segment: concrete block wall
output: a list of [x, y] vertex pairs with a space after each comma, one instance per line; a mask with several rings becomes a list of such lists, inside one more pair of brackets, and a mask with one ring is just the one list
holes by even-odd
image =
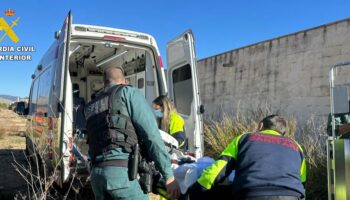
[[[206, 108], [206, 117], [219, 117], [224, 113], [234, 113], [238, 110], [243, 112], [267, 105], [271, 108], [271, 112], [281, 111], [286, 114], [296, 116], [299, 121], [307, 120], [312, 115], [323, 117], [329, 113], [329, 84], [328, 75], [330, 66], [340, 62], [350, 60], [350, 18], [340, 21], [265, 41], [199, 60], [197, 65], [199, 78], [200, 89], [202, 101]], [[344, 80], [349, 79], [346, 74], [350, 74], [350, 69], [347, 73], [343, 73]]]

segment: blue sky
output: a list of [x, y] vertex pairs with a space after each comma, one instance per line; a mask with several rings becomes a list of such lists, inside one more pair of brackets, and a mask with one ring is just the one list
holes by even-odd
[[[152, 34], [156, 39], [165, 63], [165, 50], [166, 42], [190, 27], [195, 35], [197, 55], [199, 59], [275, 37], [310, 28], [350, 17], [349, 13], [350, 1], [330, 0], [296, 0], [290, 1], [274, 0], [241, 0], [211, 1], [179, 0], [175, 1], [149, 0], [120, 1], [106, 0], [76, 0], [72, 1], [64, 0], [57, 1], [47, 0], [1, 0], [0, 7], [0, 17], [4, 17], [8, 22], [20, 17], [19, 25], [13, 29], [21, 40], [17, 45], [24, 46], [33, 45], [37, 51], [32, 54], [33, 61], [0, 61], [0, 94], [6, 94], [23, 97], [28, 95], [31, 81], [30, 77], [40, 59], [54, 39], [54, 32], [60, 28], [68, 11], [73, 10], [73, 23], [91, 24], [133, 30]], [[8, 8], [15, 10], [17, 14], [13, 17], [5, 17], [3, 13]], [[0, 44], [1, 47], [15, 44], [6, 37]]]

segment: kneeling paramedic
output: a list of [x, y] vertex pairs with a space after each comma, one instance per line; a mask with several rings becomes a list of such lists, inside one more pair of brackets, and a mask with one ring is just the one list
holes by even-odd
[[160, 172], [165, 180], [165, 186], [169, 195], [176, 198], [180, 192], [179, 187], [174, 178], [171, 168], [169, 156], [165, 150], [164, 144], [160, 137], [156, 122], [151, 109], [144, 96], [135, 88], [128, 85], [121, 67], [109, 67], [104, 72], [104, 80], [105, 86], [103, 90], [97, 94], [95, 99], [88, 103], [85, 109], [85, 116], [87, 120], [87, 129], [89, 149], [92, 164], [91, 177], [91, 184], [96, 200], [109, 199], [148, 199], [148, 193], [144, 193], [136, 177], [137, 173], [137, 167], [133, 161], [133, 159], [140, 144], [141, 153], [153, 161], [156, 167]]
[[302, 150], [299, 144], [293, 140], [284, 136], [286, 129], [286, 120], [278, 115], [272, 115], [265, 118], [259, 123], [259, 127], [257, 132], [245, 133], [235, 138], [221, 154], [219, 159], [213, 164], [205, 169], [195, 184], [190, 188], [189, 192], [191, 199], [203, 199], [210, 194], [210, 189], [221, 181], [230, 174], [232, 170], [236, 170], [231, 193], [224, 195], [227, 198], [243, 200], [297, 200], [304, 197], [305, 193], [303, 184], [306, 180], [306, 165]]

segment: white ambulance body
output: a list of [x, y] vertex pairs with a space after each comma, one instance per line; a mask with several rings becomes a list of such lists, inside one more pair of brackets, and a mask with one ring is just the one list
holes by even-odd
[[119, 29], [87, 25], [72, 24], [72, 17], [69, 13], [61, 30], [56, 33], [54, 42], [41, 60], [34, 74], [30, 92], [27, 134], [27, 152], [32, 153], [37, 153], [47, 169], [57, 172], [57, 182], [61, 185], [70, 179], [72, 170], [84, 171], [84, 166], [88, 166], [82, 158], [79, 162], [73, 152], [87, 155], [86, 135], [83, 134], [84, 120], [81, 114], [85, 104], [90, 101], [93, 95], [103, 87], [102, 75], [105, 68], [112, 66], [122, 66], [131, 85], [137, 87], [145, 96], [150, 105], [157, 96], [167, 94], [174, 102], [179, 113], [185, 120], [185, 127], [188, 144], [188, 153], [198, 158], [203, 155], [203, 140], [202, 119], [203, 107], [200, 102], [199, 87], [197, 82], [194, 40], [191, 30], [186, 32], [168, 43], [167, 52], [168, 61], [167, 70], [167, 82], [166, 80], [160, 54], [155, 40], [151, 35]]

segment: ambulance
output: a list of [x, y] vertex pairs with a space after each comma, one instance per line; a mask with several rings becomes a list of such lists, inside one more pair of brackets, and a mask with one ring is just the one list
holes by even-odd
[[154, 99], [160, 95], [167, 95], [173, 100], [178, 112], [185, 120], [186, 137], [188, 145], [186, 152], [197, 158], [203, 156], [203, 128], [202, 115], [205, 108], [201, 105], [196, 67], [196, 59], [193, 33], [189, 30], [167, 43], [167, 71], [166, 75], [155, 39], [149, 34], [113, 28], [79, 24], [72, 24], [72, 14], [69, 12], [60, 31], [56, 32], [54, 42], [44, 55], [37, 66], [32, 78], [27, 111], [26, 152], [30, 155], [38, 155], [42, 168], [50, 173], [54, 172], [57, 178], [56, 182], [61, 186], [71, 180], [73, 172], [87, 174], [89, 165], [87, 157], [88, 151], [84, 129], [86, 124], [83, 113], [84, 107], [103, 86], [103, 70], [112, 66], [122, 66], [129, 83], [141, 91], [150, 105]]

